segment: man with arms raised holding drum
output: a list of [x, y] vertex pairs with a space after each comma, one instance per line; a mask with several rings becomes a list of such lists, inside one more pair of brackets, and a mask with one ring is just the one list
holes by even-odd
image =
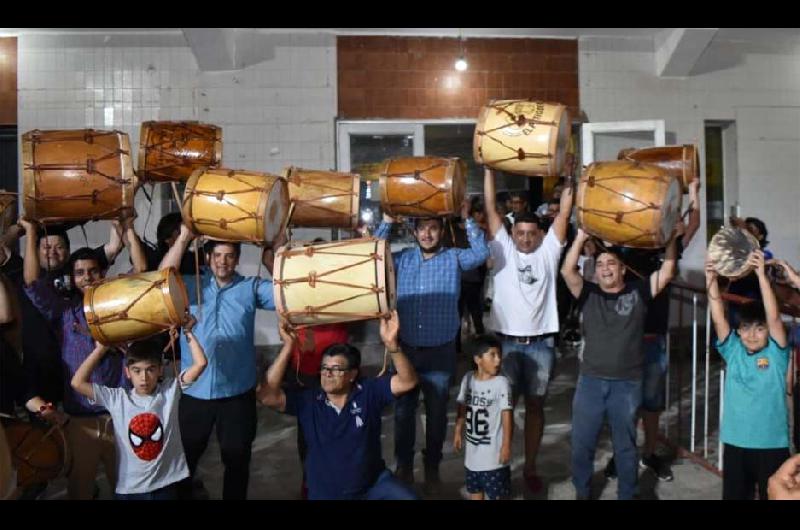
[[[72, 290], [68, 299], [59, 294], [48, 277], [42, 274], [37, 246], [37, 230], [32, 222], [23, 219], [19, 222], [24, 228], [27, 239], [24, 260], [25, 291], [34, 306], [44, 317], [60, 339], [61, 362], [64, 368], [64, 414], [39, 395], [33, 396], [26, 402], [26, 407], [48, 421], [65, 425], [65, 432], [73, 454], [72, 468], [68, 477], [68, 494], [70, 499], [92, 499], [94, 492], [94, 480], [101, 460], [113, 491], [116, 481], [116, 455], [110, 416], [103, 408], [91, 403], [84, 397], [71, 389], [70, 382], [75, 372], [94, 348], [94, 341], [89, 332], [83, 308], [83, 294], [90, 284], [102, 279], [105, 273], [95, 251], [86, 247], [77, 250], [70, 255], [67, 265]], [[123, 386], [124, 380], [121, 354], [107, 356], [92, 376], [91, 381], [111, 387]], [[125, 235], [126, 243], [131, 249], [135, 272], [143, 272], [146, 266], [140, 241], [133, 229], [133, 218], [126, 220]]]
[[[212, 430], [215, 426], [224, 468], [223, 499], [246, 499], [252, 443], [256, 433], [256, 398], [257, 366], [254, 335], [256, 309], [274, 310], [272, 281], [256, 277], [245, 277], [236, 272], [241, 252], [241, 244], [209, 240], [204, 247], [207, 266], [201, 269], [199, 294], [194, 276], [185, 276], [191, 312], [198, 320], [193, 332], [208, 358], [208, 366], [195, 383], [182, 394], [179, 409], [180, 430], [190, 474], [194, 477], [198, 463], [207, 446]], [[158, 268], [179, 267], [188, 246], [195, 236], [183, 223], [178, 237]], [[184, 367], [192, 364], [191, 350], [185, 337], [181, 336], [181, 362]], [[179, 494], [181, 498], [191, 498], [191, 479], [181, 482]]]
[[[424, 451], [425, 481], [430, 492], [439, 488], [439, 468], [447, 426], [447, 405], [450, 381], [454, 377], [456, 361], [456, 335], [461, 331], [458, 304], [460, 292], [461, 272], [476, 268], [485, 262], [489, 253], [483, 232], [469, 215], [469, 201], [463, 201], [461, 208], [461, 216], [465, 223], [470, 249], [442, 248], [443, 222], [442, 218], [420, 218], [415, 221], [415, 235], [418, 245], [393, 254], [397, 277], [397, 308], [403, 325], [400, 330], [400, 345], [419, 375], [420, 386], [399, 398], [396, 405], [395, 428], [395, 453], [397, 461], [397, 476], [409, 483], [413, 483], [413, 465], [416, 428], [416, 412], [421, 387], [426, 407], [426, 446]], [[384, 214], [384, 220], [375, 233], [377, 238], [388, 239], [394, 218]]]
[[495, 171], [486, 167], [484, 189], [491, 242], [490, 247], [494, 264], [494, 290], [490, 326], [502, 339], [503, 359], [503, 371], [511, 383], [515, 403], [521, 394], [525, 399], [525, 465], [523, 474], [527, 485], [535, 493], [541, 490], [543, 485], [536, 471], [536, 458], [542, 437], [545, 417], [543, 406], [555, 359], [554, 338], [559, 330], [556, 290], [559, 258], [566, 241], [568, 224], [573, 203], [573, 191], [569, 185], [561, 193], [559, 213], [546, 233], [541, 227], [541, 221], [535, 214], [523, 213], [515, 216], [511, 236], [505, 231], [502, 220], [495, 208]]
[[646, 316], [649, 302], [663, 290], [675, 276], [677, 258], [676, 241], [678, 231], [674, 232], [667, 245], [664, 260], [660, 268], [644, 279], [625, 283], [625, 268], [619, 250], [603, 248], [597, 256], [595, 276], [597, 283], [584, 280], [577, 270], [578, 259], [588, 234], [579, 228], [576, 238], [568, 252], [561, 270], [568, 287], [583, 312], [585, 346], [581, 356], [580, 373], [573, 402], [572, 463], [573, 482], [577, 499], [589, 499], [591, 479], [594, 471], [594, 457], [599, 433], [607, 415], [611, 430], [615, 462], [619, 479], [618, 499], [632, 499], [636, 493], [638, 474], [638, 458], [636, 446], [636, 417], [642, 398], [642, 375], [645, 361], [643, 343]]

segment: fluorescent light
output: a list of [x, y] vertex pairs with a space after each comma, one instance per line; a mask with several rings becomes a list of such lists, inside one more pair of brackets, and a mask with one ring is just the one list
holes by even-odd
[[467, 70], [468, 66], [468, 64], [464, 57], [462, 56], [457, 59], [454, 66], [457, 71], [463, 71]]

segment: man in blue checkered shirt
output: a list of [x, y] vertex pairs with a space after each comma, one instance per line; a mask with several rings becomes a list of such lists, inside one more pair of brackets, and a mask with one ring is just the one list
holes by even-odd
[[[393, 254], [397, 280], [397, 306], [401, 322], [400, 337], [401, 346], [420, 376], [420, 386], [399, 398], [396, 405], [395, 428], [395, 450], [398, 477], [413, 483], [413, 465], [417, 408], [420, 388], [423, 392], [426, 410], [426, 448], [423, 452], [424, 456], [426, 485], [432, 490], [437, 489], [440, 482], [438, 469], [447, 427], [447, 406], [450, 380], [455, 374], [457, 333], [461, 332], [458, 304], [460, 294], [461, 272], [476, 268], [486, 261], [489, 251], [483, 232], [469, 215], [469, 201], [465, 201], [461, 208], [461, 217], [465, 220], [470, 249], [442, 248], [443, 222], [441, 218], [417, 219], [415, 223], [415, 235], [418, 245]], [[377, 238], [388, 239], [394, 219], [384, 214], [384, 220], [375, 233]]]

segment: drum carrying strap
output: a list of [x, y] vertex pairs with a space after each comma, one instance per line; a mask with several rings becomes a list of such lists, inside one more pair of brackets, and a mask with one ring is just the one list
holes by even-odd
[[413, 177], [414, 179], [422, 182], [433, 190], [430, 194], [418, 200], [414, 201], [396, 202], [390, 206], [401, 206], [418, 208], [428, 213], [432, 216], [437, 216], [441, 213], [423, 206], [423, 204], [439, 194], [449, 193], [449, 189], [442, 189], [426, 178], [423, 174], [434, 169], [446, 167], [446, 163], [439, 162], [423, 169], [417, 169], [410, 173], [406, 172], [402, 173], [385, 173], [381, 175], [387, 178], [404, 178]]

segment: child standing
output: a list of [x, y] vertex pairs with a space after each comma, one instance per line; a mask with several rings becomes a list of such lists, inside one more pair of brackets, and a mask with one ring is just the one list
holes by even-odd
[[756, 249], [749, 257], [748, 262], [755, 268], [763, 302], [752, 302], [740, 307], [738, 329], [733, 333], [726, 318], [717, 280], [717, 273], [707, 260], [706, 267], [709, 303], [718, 340], [716, 346], [726, 363], [726, 370], [721, 437], [724, 444], [723, 463], [723, 500], [749, 500], [754, 498], [754, 489], [758, 487], [759, 499], [766, 500], [768, 479], [789, 456], [789, 437], [786, 398], [786, 373], [789, 361], [786, 332], [781, 320], [776, 299], [766, 274], [764, 252]]
[[513, 409], [510, 382], [500, 372], [502, 357], [501, 343], [494, 336], [478, 336], [471, 343], [476, 370], [466, 374], [462, 380], [457, 400], [459, 404], [453, 444], [458, 452], [463, 448], [462, 433], [467, 442], [465, 451], [466, 487], [472, 500], [501, 499], [510, 497], [510, 459], [513, 422], [512, 413]]
[[178, 424], [178, 406], [181, 390], [197, 380], [205, 368], [207, 361], [203, 349], [190, 331], [193, 320], [183, 329], [191, 350], [193, 364], [181, 372], [177, 378], [166, 376], [162, 382], [163, 369], [161, 349], [151, 339], [132, 343], [126, 356], [125, 376], [131, 381], [133, 389], [113, 388], [89, 382], [91, 374], [109, 348], [99, 343], [77, 370], [72, 380], [72, 387], [92, 402], [107, 409], [112, 417], [118, 456], [118, 480], [116, 486], [116, 499], [121, 500], [177, 500], [177, 483], [189, 476]]

